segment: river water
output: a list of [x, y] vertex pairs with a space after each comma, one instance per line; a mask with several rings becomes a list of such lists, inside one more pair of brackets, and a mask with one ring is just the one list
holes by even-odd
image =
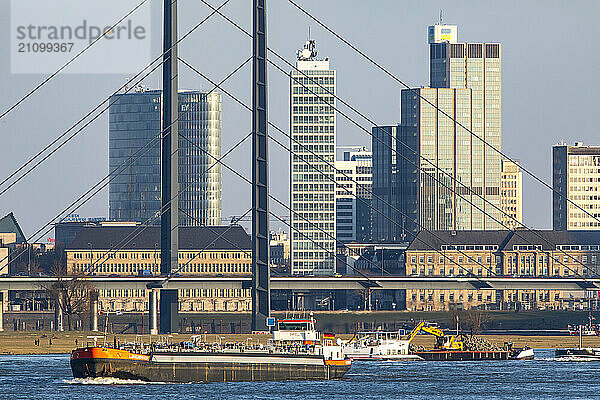
[[184, 384], [149, 383], [111, 380], [80, 380], [72, 378], [68, 355], [28, 356], [0, 356], [0, 399], [103, 399], [107, 400], [160, 398], [165, 399], [339, 399], [359, 398], [366, 399], [408, 398], [413, 399], [566, 399], [589, 399], [600, 398], [600, 362], [557, 361], [553, 357], [553, 350], [536, 350], [536, 359], [531, 361], [434, 362], [356, 362], [342, 381]]

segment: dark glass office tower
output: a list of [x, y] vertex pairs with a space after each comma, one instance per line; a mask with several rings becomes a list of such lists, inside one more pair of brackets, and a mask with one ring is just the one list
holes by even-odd
[[398, 126], [379, 126], [372, 128], [372, 197], [371, 202], [373, 209], [371, 213], [371, 237], [374, 242], [393, 241], [400, 241], [400, 229], [402, 222], [398, 213], [397, 185], [397, 156]]
[[[161, 203], [160, 164], [161, 96], [161, 91], [140, 89], [133, 93], [112, 96], [110, 100], [109, 119], [109, 169], [111, 173], [122, 171], [109, 183], [109, 216], [112, 221], [133, 221], [158, 225], [160, 221], [158, 215]], [[221, 156], [221, 95], [217, 93], [205, 93], [197, 91], [180, 91], [179, 96], [179, 133], [189, 140], [180, 137], [179, 150], [179, 183], [181, 192], [179, 200], [180, 212], [179, 221], [182, 226], [209, 225], [219, 225], [221, 221], [221, 203], [222, 193], [221, 166], [214, 161]]]

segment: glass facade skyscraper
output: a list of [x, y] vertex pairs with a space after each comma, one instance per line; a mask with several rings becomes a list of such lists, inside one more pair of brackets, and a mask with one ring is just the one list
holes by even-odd
[[[462, 124], [484, 141], [470, 136], [469, 149], [460, 149], [461, 144], [466, 146], [466, 139], [456, 143], [456, 158], [461, 163], [467, 154], [471, 159], [469, 167], [469, 180], [461, 181], [482, 197], [470, 195], [470, 201], [484, 212], [479, 211], [473, 207], [462, 207], [463, 216], [456, 215], [456, 229], [500, 229], [501, 225], [497, 221], [501, 221], [500, 200], [501, 156], [498, 151], [501, 151], [501, 45], [497, 43], [459, 43], [456, 25], [437, 25], [429, 27], [430, 63], [430, 87], [435, 88], [468, 89], [472, 92], [464, 101], [468, 103], [456, 103], [462, 110], [457, 113], [459, 117], [463, 114], [470, 113], [470, 125]], [[443, 36], [444, 29], [448, 31], [449, 36]], [[463, 168], [457, 167], [458, 175], [465, 171], [458, 171]], [[446, 117], [439, 115], [438, 121]], [[440, 36], [436, 35], [439, 30]]]
[[397, 193], [397, 182], [398, 177], [397, 164], [397, 147], [399, 126], [379, 126], [372, 128], [372, 182], [371, 239], [376, 242], [391, 241], [400, 241], [398, 226], [403, 221], [396, 211], [399, 207]]
[[428, 35], [430, 50], [430, 87], [401, 90], [401, 125], [373, 127], [373, 208], [373, 241], [399, 241], [412, 239], [418, 230], [489, 230], [500, 229], [500, 198], [501, 158], [498, 152], [483, 143], [478, 137], [483, 139], [497, 150], [501, 150], [501, 64], [500, 43], [458, 43], [458, 28], [453, 25], [435, 25], [429, 27]]
[[[298, 52], [297, 69], [290, 73], [290, 127], [293, 140], [290, 145], [294, 152], [290, 156], [290, 202], [292, 207], [291, 220], [291, 245], [292, 273], [299, 275], [329, 275], [335, 272], [335, 254], [336, 222], [334, 173], [336, 120], [334, 111], [336, 87], [336, 72], [330, 69], [328, 59], [320, 60], [316, 59], [315, 41], [308, 41], [303, 50]], [[323, 88], [327, 89], [331, 94], [327, 93]], [[313, 155], [318, 154], [322, 159]]]
[[[408, 231], [416, 232], [422, 229], [443, 230], [471, 229], [477, 212], [469, 202], [476, 198], [463, 184], [469, 187], [473, 186], [473, 165], [478, 158], [468, 132], [459, 125], [471, 127], [471, 91], [467, 89], [449, 89], [422, 88], [410, 90], [403, 90], [401, 94], [402, 124], [400, 128], [399, 139], [410, 147], [399, 145], [398, 170], [403, 172], [397, 183], [398, 201], [404, 212], [411, 216], [406, 222]], [[482, 194], [482, 186], [473, 188], [475, 193]], [[443, 115], [442, 111], [450, 116]], [[421, 157], [415, 156], [415, 152]]]
[[[109, 170], [112, 174], [117, 169], [122, 172], [109, 183], [109, 215], [111, 220], [159, 224], [160, 218], [152, 218], [158, 215], [161, 203], [160, 162], [161, 103], [161, 91], [140, 89], [133, 93], [112, 96], [110, 100], [109, 119]], [[179, 184], [181, 192], [179, 199], [180, 212], [179, 221], [181, 226], [221, 225], [221, 198], [222, 194], [221, 167], [209, 154], [217, 159], [221, 156], [221, 95], [217, 93], [205, 93], [197, 91], [180, 91], [179, 96], [179, 133], [187, 139], [179, 138]], [[129, 160], [138, 157], [133, 163]]]

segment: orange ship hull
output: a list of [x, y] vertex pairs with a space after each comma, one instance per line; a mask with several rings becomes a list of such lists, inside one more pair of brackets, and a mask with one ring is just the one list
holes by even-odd
[[123, 379], [132, 379], [148, 381], [175, 382], [265, 381], [296, 380], [325, 380], [342, 378], [351, 366], [350, 360], [325, 360], [322, 356], [299, 354], [276, 354], [248, 352], [235, 353], [217, 352], [157, 352], [146, 355], [122, 350], [98, 347], [89, 347], [72, 351], [71, 366], [75, 378], [113, 377]]

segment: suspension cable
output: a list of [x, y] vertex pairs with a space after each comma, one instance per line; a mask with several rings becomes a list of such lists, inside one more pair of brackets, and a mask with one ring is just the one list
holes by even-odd
[[[407, 148], [416, 155], [464, 187], [487, 203], [526, 228], [531, 232], [541, 239], [556, 247], [556, 246], [534, 230], [527, 227], [515, 218], [494, 204], [484, 197], [478, 194], [423, 156], [419, 154], [404, 142], [400, 141], [403, 146]], [[377, 128], [379, 126], [354, 107], [349, 104], [327, 88], [318, 83], [311, 77], [299, 70], [271, 48], [266, 48], [273, 54], [295, 70], [323, 89], [327, 94], [331, 95], [355, 112], [368, 121]], [[308, 88], [313, 94], [340, 113], [348, 120], [384, 145], [421, 170], [421, 167], [410, 160], [396, 150], [392, 149], [386, 144], [347, 115], [306, 86], [303, 83], [299, 82], [304, 88]], [[486, 212], [469, 200], [463, 197], [452, 188], [443, 183], [434, 176], [430, 176], [437, 182], [441, 184], [445, 187], [493, 220], [512, 231], [526, 241], [530, 242], [516, 231], [511, 229], [493, 216]], [[218, 14], [248, 36], [251, 37], [250, 33], [248, 32], [238, 24], [219, 11]], [[580, 276], [585, 280], [586, 278], [577, 271], [564, 264], [558, 259], [553, 259], [572, 272]], [[426, 101], [437, 110], [443, 113], [453, 121], [460, 125], [454, 118], [445, 113], [432, 103], [424, 99]], [[272, 61], [267, 60], [274, 66], [287, 76], [288, 74]], [[214, 10], [214, 7], [204, 0], [199, 0], [209, 7]], [[584, 264], [576, 259], [576, 262], [586, 268]], [[564, 250], [559, 249], [562, 253], [567, 254]], [[505, 156], [509, 161], [515, 161]], [[594, 218], [591, 214], [584, 210], [586, 213]], [[577, 207], [583, 210], [579, 205]], [[410, 89], [406, 84], [405, 86]], [[380, 197], [379, 200], [383, 201]], [[465, 130], [465, 127], [461, 125]]]
[[[121, 86], [109, 97], [101, 102], [69, 128], [41, 150], [2, 181], [0, 186], [4, 184], [31, 163], [48, 149], [65, 136], [78, 125], [97, 110], [101, 108], [104, 103], [108, 100], [109, 104], [101, 111], [81, 128], [74, 133], [42, 160], [34, 165], [16, 180], [12, 183], [0, 193], [2, 195], [24, 177], [36, 168], [59, 149], [105, 112], [111, 106], [110, 100], [112, 96], [119, 96], [114, 100], [116, 101], [123, 95], [131, 90], [128, 85], [154, 63], [159, 60], [176, 45], [186, 38], [215, 14], [231, 0], [227, 0], [208, 15], [174, 43], [171, 47], [155, 58], [134, 76]], [[161, 65], [165, 61], [162, 61], [136, 83], [136, 85], [140, 82]], [[124, 93], [120, 93], [125, 87], [126, 89]]]
[[148, 0], [142, 0], [141, 2], [111, 26], [107, 28], [104, 32], [73, 57], [54, 72], [43, 80], [36, 86], [15, 103], [6, 110], [0, 114], [0, 119], [1, 119], [22, 103], [53, 78], [72, 63], [84, 53], [97, 42], [108, 34], [123, 21], [143, 5]]
[[[466, 131], [473, 137], [481, 141], [485, 146], [489, 147], [494, 151], [506, 159], [516, 164], [516, 161], [490, 144], [484, 139], [473, 132], [468, 128], [444, 111], [440, 109], [426, 98], [420, 94], [419, 89], [412, 88], [358, 48], [333, 30], [299, 5], [293, 0], [287, 0], [294, 6], [303, 13], [356, 52], [384, 73], [427, 103]], [[599, 219], [579, 205], [574, 202], [566, 195], [555, 189], [536, 175], [521, 165], [521, 169], [534, 179], [564, 199], [569, 203], [582, 211], [590, 217], [599, 222]], [[204, 0], [199, 1], [206, 2]]]

